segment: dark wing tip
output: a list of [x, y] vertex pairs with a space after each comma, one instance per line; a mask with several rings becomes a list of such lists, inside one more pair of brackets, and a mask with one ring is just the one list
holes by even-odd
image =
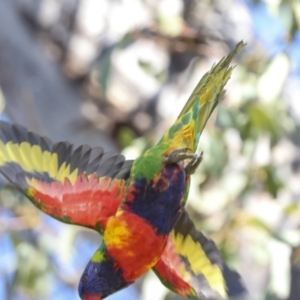
[[128, 179], [129, 177], [131, 168], [134, 161], [135, 160], [125, 160], [122, 164], [122, 166], [114, 176], [115, 178], [120, 179]]
[[248, 292], [245, 286], [239, 273], [235, 271], [230, 269], [226, 263], [223, 263], [223, 275], [226, 283], [228, 296], [230, 297], [234, 297], [239, 296]]
[[[27, 141], [31, 145], [38, 145], [42, 151], [46, 151], [57, 154], [58, 160], [58, 169], [64, 164], [69, 165], [71, 174], [76, 168], [78, 171], [78, 175], [85, 173], [86, 175], [97, 174], [99, 177], [106, 176], [113, 178], [124, 179], [128, 178], [132, 164], [132, 161], [127, 162], [123, 155], [110, 152], [105, 152], [102, 147], [98, 147], [92, 148], [87, 145], [83, 145], [76, 148], [74, 145], [66, 141], [54, 143], [47, 138], [27, 130], [26, 128], [20, 125], [8, 123], [4, 121], [0, 121], [0, 139], [5, 144], [12, 142], [16, 144], [20, 144]], [[2, 165], [2, 172], [6, 171], [12, 174], [8, 177], [12, 178], [15, 171], [14, 167], [4, 170]]]
[[180, 233], [185, 236], [190, 235], [194, 241], [198, 241], [203, 249], [208, 259], [214, 264], [218, 265], [222, 271], [223, 277], [225, 281], [227, 289], [227, 293], [229, 297], [234, 297], [239, 296], [247, 292], [241, 277], [239, 273], [229, 268], [229, 267], [224, 261], [221, 254], [216, 245], [215, 242], [207, 238], [206, 236], [196, 229], [192, 221], [185, 210], [184, 210], [179, 219], [175, 225], [174, 229], [176, 235], [176, 232]]
[[20, 125], [16, 124], [12, 124], [4, 121], [0, 121], [0, 138], [4, 143], [11, 142], [20, 144], [23, 142], [28, 142], [33, 145], [39, 145], [43, 150], [47, 150], [49, 151], [52, 147], [53, 143], [52, 142], [49, 138], [42, 136], [39, 135], [31, 131]]

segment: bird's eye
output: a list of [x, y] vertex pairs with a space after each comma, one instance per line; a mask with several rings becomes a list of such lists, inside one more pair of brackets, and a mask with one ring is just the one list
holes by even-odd
[[87, 282], [88, 280], [88, 276], [86, 275], [85, 274], [82, 278], [83, 283], [84, 282]]

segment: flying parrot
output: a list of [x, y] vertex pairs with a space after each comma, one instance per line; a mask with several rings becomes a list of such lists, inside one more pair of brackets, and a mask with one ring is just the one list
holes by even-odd
[[65, 223], [79, 225], [96, 230], [102, 237], [102, 242], [86, 266], [79, 283], [79, 294], [82, 300], [100, 300], [131, 284], [151, 268], [166, 287], [183, 297], [198, 299], [225, 299], [229, 296], [243, 293], [245, 289], [238, 273], [230, 269], [223, 260], [214, 242], [205, 237], [201, 232], [197, 231], [184, 208], [189, 192], [190, 178], [202, 161], [202, 154], [196, 155], [199, 138], [208, 119], [224, 94], [224, 87], [233, 70], [229, 65], [233, 58], [245, 46], [241, 41], [232, 52], [218, 63], [201, 79], [176, 120], [154, 147], [148, 150], [134, 161], [125, 159], [122, 155], [106, 152], [100, 147], [92, 148], [85, 144], [77, 148], [67, 142], [52, 143], [49, 139], [28, 131], [22, 126], [0, 122], [0, 172], [27, 197], [38, 208], [45, 213]]

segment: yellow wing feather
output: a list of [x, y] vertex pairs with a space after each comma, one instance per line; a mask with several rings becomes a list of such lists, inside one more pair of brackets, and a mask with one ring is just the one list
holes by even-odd
[[[190, 235], [184, 236], [183, 234], [177, 233], [176, 236], [173, 230], [171, 237], [175, 246], [176, 252], [179, 253], [189, 261], [191, 267], [194, 274], [203, 274], [209, 285], [212, 289], [218, 293], [224, 298], [227, 296], [225, 280], [224, 280], [221, 268], [216, 264], [214, 264], [210, 261], [202, 247], [200, 242], [194, 240]], [[185, 271], [187, 270], [182, 270], [181, 276], [187, 280], [186, 276], [190, 277], [190, 274]]]
[[175, 292], [183, 296], [188, 298], [208, 300], [217, 299], [225, 299], [232, 296], [240, 295], [246, 292], [245, 288], [238, 273], [230, 269], [223, 260], [221, 254], [213, 241], [207, 238], [199, 231], [198, 232], [185, 210], [180, 217], [171, 233], [165, 249], [158, 264], [154, 268], [155, 272], [164, 285]]

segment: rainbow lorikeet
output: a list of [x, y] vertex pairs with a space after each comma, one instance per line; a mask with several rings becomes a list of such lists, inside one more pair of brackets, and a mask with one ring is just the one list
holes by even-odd
[[163, 284], [176, 293], [184, 297], [200, 299], [223, 299], [230, 295], [245, 292], [239, 274], [227, 267], [214, 243], [195, 229], [184, 208], [189, 192], [190, 178], [202, 160], [202, 155], [195, 154], [200, 135], [208, 119], [224, 93], [223, 89], [233, 70], [229, 65], [234, 56], [245, 46], [241, 41], [232, 52], [218, 63], [202, 78], [175, 122], [154, 147], [148, 150], [134, 161], [126, 161], [122, 155], [105, 153], [102, 148], [91, 148], [86, 145], [76, 148], [68, 142], [59, 142], [54, 144], [48, 139], [28, 131], [21, 126], [0, 122], [0, 172], [22, 192], [43, 212], [65, 223], [80, 225], [96, 230], [102, 235], [102, 244], [90, 260], [80, 280], [79, 289], [80, 297], [85, 300], [96, 300], [101, 299], [129, 285], [152, 268]]

